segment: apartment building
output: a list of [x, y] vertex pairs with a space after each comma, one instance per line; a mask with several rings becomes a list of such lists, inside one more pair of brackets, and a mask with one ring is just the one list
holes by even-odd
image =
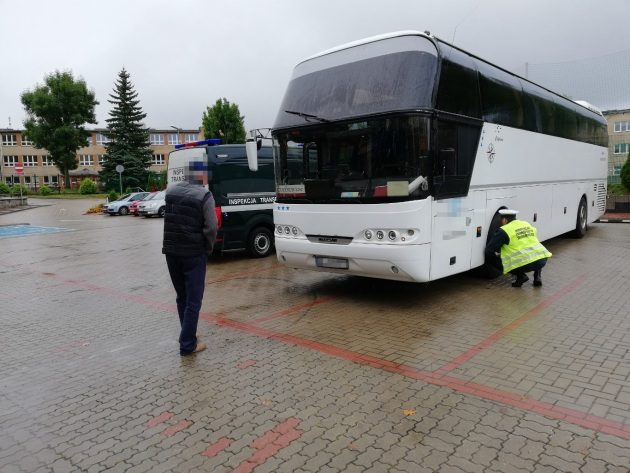
[[[10, 185], [21, 183], [36, 191], [40, 186], [45, 185], [55, 188], [66, 185], [63, 177], [52, 161], [46, 150], [35, 148], [32, 142], [28, 140], [24, 130], [0, 129], [0, 182], [4, 182]], [[98, 173], [102, 168], [107, 140], [105, 129], [90, 130], [91, 134], [84, 147], [80, 148], [76, 153], [78, 168], [70, 172], [69, 188], [77, 188], [83, 178], [88, 177], [98, 182]], [[168, 155], [174, 149], [176, 144], [192, 142], [203, 139], [203, 133], [199, 130], [157, 130], [150, 130], [149, 141], [153, 153], [150, 171], [159, 172], [167, 169]], [[19, 176], [14, 168], [18, 163], [23, 165], [23, 174]]]
[[621, 169], [627, 160], [630, 149], [630, 109], [623, 109], [619, 110], [614, 110], [604, 111], [603, 114], [608, 122], [609, 148], [609, 183], [618, 184], [621, 182], [620, 177]]

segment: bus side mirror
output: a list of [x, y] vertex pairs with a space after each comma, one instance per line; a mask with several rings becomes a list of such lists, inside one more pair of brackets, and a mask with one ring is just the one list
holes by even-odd
[[248, 138], [246, 142], [246, 150], [249, 168], [252, 171], [258, 171], [258, 144], [256, 138]]

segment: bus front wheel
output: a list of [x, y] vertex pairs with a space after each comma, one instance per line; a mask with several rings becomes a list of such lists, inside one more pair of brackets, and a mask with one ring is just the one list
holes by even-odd
[[587, 230], [587, 213], [588, 215], [586, 199], [582, 196], [578, 209], [576, 220], [576, 226], [573, 232], [573, 236], [576, 238], [582, 238], [585, 234]]
[[261, 258], [269, 255], [273, 247], [273, 239], [272, 232], [268, 229], [264, 227], [256, 227], [249, 236], [247, 248], [248, 252], [252, 257]]

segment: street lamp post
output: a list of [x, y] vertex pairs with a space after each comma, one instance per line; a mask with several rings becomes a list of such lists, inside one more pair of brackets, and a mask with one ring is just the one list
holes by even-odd
[[178, 144], [182, 144], [181, 140], [181, 136], [180, 133], [182, 130], [182, 129], [171, 125], [170, 127], [177, 131], [178, 143]]

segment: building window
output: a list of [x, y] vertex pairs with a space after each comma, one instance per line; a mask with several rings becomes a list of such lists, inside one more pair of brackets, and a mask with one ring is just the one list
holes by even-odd
[[615, 144], [614, 147], [614, 154], [628, 154], [629, 150], [629, 144], [627, 143], [623, 143], [619, 144]]
[[15, 165], [18, 161], [18, 157], [9, 155], [10, 156], [4, 156], [4, 163], [3, 161], [4, 166], [10, 167], [14, 167]]
[[18, 184], [19, 182], [19, 176], [15, 175], [17, 176], [5, 176], [5, 182], [7, 185], [11, 185]]
[[25, 155], [27, 156], [23, 156], [23, 166], [26, 167], [32, 167], [37, 166], [37, 157], [33, 155]]
[[153, 154], [152, 157], [152, 165], [163, 165], [165, 164], [164, 155], [162, 154]]
[[164, 145], [164, 138], [162, 134], [150, 134], [150, 144], [153, 145]]
[[45, 156], [42, 156], [42, 165], [45, 166], [52, 166], [54, 165], [53, 161], [51, 157], [47, 155], [43, 155]]
[[80, 155], [79, 164], [81, 166], [89, 166], [93, 165], [93, 156], [91, 155]]
[[24, 176], [24, 184], [28, 187], [30, 188], [33, 187], [33, 183], [31, 179], [31, 176]]
[[44, 176], [43, 179], [43, 183], [47, 185], [52, 185], [56, 186], [58, 183], [58, 176]]
[[173, 145], [180, 144], [179, 141], [179, 134], [169, 134], [168, 137], [168, 143], [169, 145]]
[[2, 134], [2, 145], [5, 146], [15, 146], [17, 143], [16, 134]]
[[91, 135], [86, 139], [86, 143], [85, 146], [88, 147], [92, 145], [92, 136]]
[[98, 154], [98, 162], [101, 166], [105, 164], [105, 156], [104, 154], [100, 154], [99, 156]]
[[25, 134], [22, 134], [21, 137], [21, 142], [22, 146], [33, 146], [33, 142], [27, 138]]
[[194, 133], [195, 134], [191, 134], [189, 133], [185, 135], [185, 139], [186, 143], [188, 143], [193, 142], [198, 140], [198, 134]]
[[618, 122], [615, 122], [614, 127], [614, 131], [617, 132], [623, 132], [630, 131], [630, 121], [622, 121]]
[[96, 142], [98, 145], [102, 145], [109, 142], [107, 136], [101, 133], [97, 133], [96, 136]]

